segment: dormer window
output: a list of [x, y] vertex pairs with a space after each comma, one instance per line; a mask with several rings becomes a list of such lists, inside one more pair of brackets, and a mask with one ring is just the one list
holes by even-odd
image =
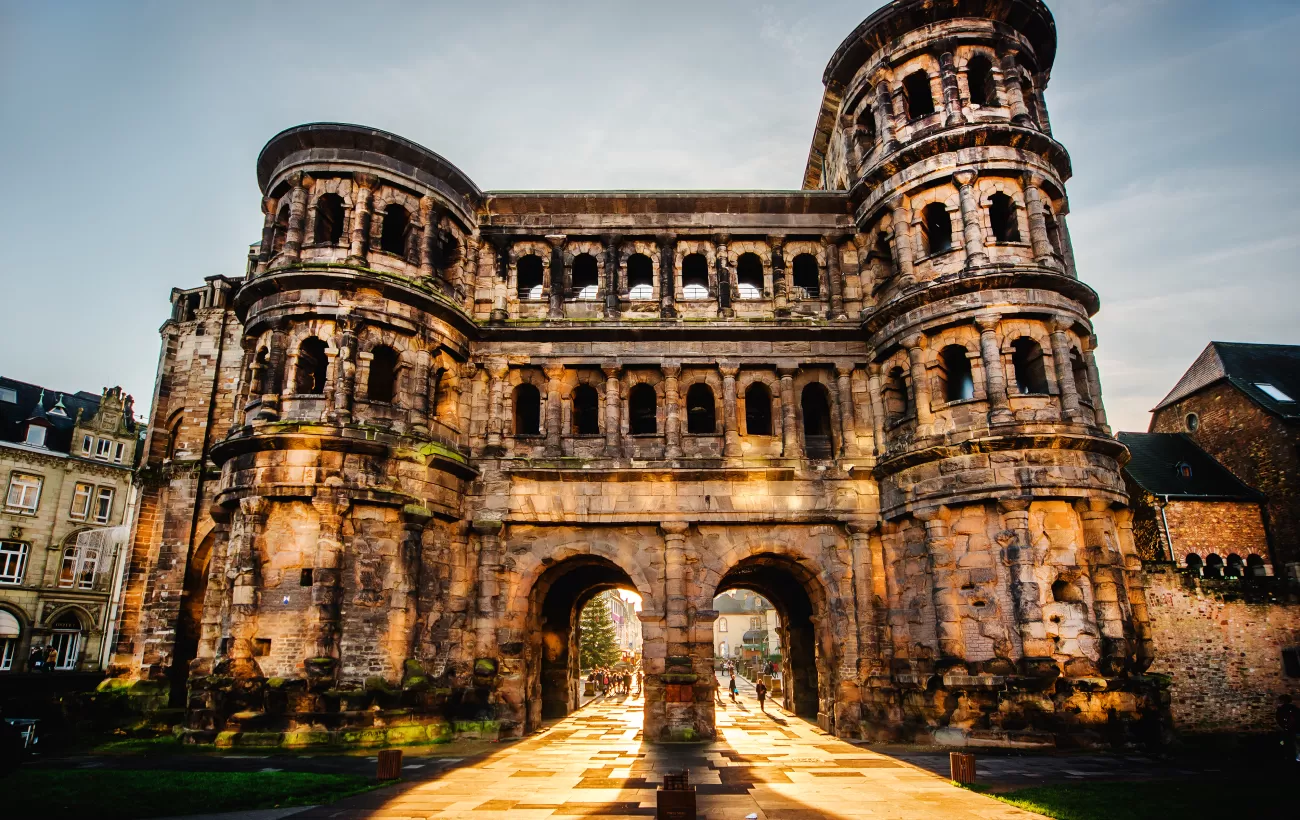
[[1179, 462], [1175, 467], [1176, 471], [1181, 478], [1188, 479], [1192, 478], [1193, 474], [1191, 465], [1185, 462]]
[[1255, 383], [1254, 386], [1276, 401], [1285, 402], [1295, 402], [1293, 398], [1275, 386], [1270, 383]]
[[36, 424], [29, 424], [26, 433], [25, 443], [32, 446], [45, 447], [47, 429], [43, 426]]
[[4, 402], [16, 404], [17, 402], [17, 393], [15, 389], [4, 387], [0, 387], [0, 402]]
[[64, 403], [63, 395], [60, 394], [55, 406], [47, 412], [51, 415], [57, 415], [66, 418], [68, 415]]

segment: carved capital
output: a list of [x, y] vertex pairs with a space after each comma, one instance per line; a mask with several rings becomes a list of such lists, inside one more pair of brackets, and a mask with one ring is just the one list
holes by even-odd
[[500, 519], [478, 518], [471, 523], [471, 527], [473, 531], [481, 536], [496, 536], [500, 534], [504, 526], [504, 522]]
[[661, 522], [659, 526], [666, 540], [683, 540], [689, 527], [689, 523], [680, 521], [669, 521], [665, 522]]
[[616, 379], [620, 378], [621, 372], [621, 368], [617, 363], [609, 362], [601, 363], [601, 369], [607, 380], [608, 379]]
[[505, 377], [509, 370], [509, 363], [504, 359], [492, 359], [485, 363], [485, 367], [490, 376], [495, 379], [500, 379]]
[[975, 320], [976, 327], [982, 332], [980, 333], [995, 331], [1000, 323], [1000, 315], [996, 314], [985, 314], [976, 317]]
[[739, 366], [733, 363], [725, 362], [718, 365], [719, 371], [724, 378], [733, 379], [738, 375], [739, 370]]
[[852, 518], [844, 524], [851, 535], [858, 536], [863, 536], [871, 534], [877, 530], [881, 522], [879, 518], [864, 518]]
[[561, 364], [548, 364], [543, 367], [543, 371], [549, 380], [556, 381], [562, 379], [566, 368]]
[[1015, 512], [1023, 512], [1028, 510], [1031, 503], [1032, 499], [1028, 498], [1019, 498], [1011, 499], [998, 499], [998, 508], [1001, 514], [1005, 514]]
[[371, 174], [363, 173], [355, 173], [353, 176], [353, 183], [360, 188], [368, 190], [374, 188], [378, 182], [377, 177]]
[[665, 379], [675, 379], [679, 378], [681, 371], [681, 365], [676, 363], [666, 363], [661, 365], [660, 369], [662, 374]]
[[976, 179], [978, 175], [976, 171], [972, 169], [963, 169], [954, 173], [954, 179], [958, 185], [965, 187], [971, 185]]

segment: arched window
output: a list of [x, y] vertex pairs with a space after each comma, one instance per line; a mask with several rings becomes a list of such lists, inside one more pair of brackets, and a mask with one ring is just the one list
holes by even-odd
[[537, 254], [528, 254], [519, 258], [517, 262], [517, 275], [518, 297], [522, 300], [538, 300], [542, 298], [544, 269], [542, 260]]
[[76, 669], [82, 642], [82, 625], [75, 615], [70, 612], [64, 614], [54, 623], [50, 644], [56, 651], [54, 669], [60, 671], [70, 671]]
[[1222, 558], [1216, 554], [1212, 553], [1205, 558], [1204, 572], [1204, 576], [1208, 578], [1222, 578], [1224, 565]]
[[698, 381], [688, 389], [686, 398], [687, 410], [687, 432], [691, 434], [704, 435], [712, 435], [716, 433], [716, 408], [713, 392], [707, 384]]
[[1050, 208], [1044, 208], [1044, 217], [1047, 236], [1054, 253], [1058, 256], [1062, 256], [1062, 245], [1058, 222]]
[[408, 237], [410, 230], [410, 219], [409, 215], [404, 207], [395, 203], [387, 206], [384, 212], [381, 230], [380, 250], [384, 252], [405, 258], [407, 254]]
[[971, 105], [978, 107], [989, 107], [998, 105], [998, 101], [991, 62], [984, 54], [978, 54], [970, 58], [967, 64], [967, 79]]
[[771, 436], [773, 431], [772, 418], [772, 400], [771, 393], [767, 386], [760, 382], [754, 382], [745, 391], [745, 412], [746, 434], [752, 436]]
[[655, 435], [657, 431], [657, 397], [653, 386], [643, 383], [635, 384], [629, 391], [628, 395], [629, 415], [629, 434], [634, 435]]
[[1246, 557], [1247, 576], [1252, 577], [1266, 577], [1267, 571], [1263, 560], [1259, 555], [1251, 554]]
[[393, 403], [395, 398], [398, 362], [398, 354], [393, 348], [386, 345], [378, 345], [371, 351], [372, 355], [367, 384], [367, 400], [371, 402]]
[[646, 254], [634, 253], [627, 258], [626, 270], [629, 298], [633, 300], [648, 300], [653, 299], [653, 262]]
[[295, 371], [295, 392], [301, 394], [322, 394], [325, 389], [327, 365], [326, 343], [315, 337], [309, 337], [300, 342]]
[[272, 236], [272, 255], [282, 252], [285, 244], [288, 229], [290, 210], [287, 202], [279, 210], [273, 225]]
[[343, 236], [344, 204], [342, 199], [338, 194], [326, 193], [319, 197], [316, 204], [313, 241], [317, 244], [337, 245]]
[[1092, 403], [1091, 389], [1086, 365], [1080, 353], [1075, 349], [1071, 349], [1069, 355], [1072, 376], [1078, 396], [1082, 401]]
[[820, 294], [820, 276], [818, 264], [813, 254], [803, 253], [796, 256], [793, 261], [793, 284], [801, 298], [817, 298]]
[[936, 202], [927, 205], [923, 211], [922, 233], [924, 237], [928, 255], [934, 255], [947, 252], [952, 249], [952, 225], [951, 218], [944, 204]]
[[573, 435], [599, 435], [599, 397], [595, 388], [589, 385], [581, 384], [574, 388], [571, 398], [572, 408], [571, 417]]
[[21, 625], [17, 617], [7, 610], [0, 609], [0, 672], [13, 670], [19, 641], [21, 635]]
[[928, 74], [923, 71], [917, 71], [907, 76], [903, 82], [909, 118], [915, 120], [934, 114], [936, 109], [932, 93], [930, 78]]
[[1012, 348], [1013, 369], [1019, 393], [1023, 395], [1048, 393], [1048, 386], [1042, 348], [1036, 341], [1027, 337], [1022, 337], [1013, 341]]
[[1185, 561], [1187, 568], [1196, 575], [1200, 576], [1203, 572], [1203, 562], [1199, 555], [1195, 553], [1191, 553], [1186, 556]]
[[762, 299], [764, 286], [763, 264], [758, 254], [747, 252], [740, 255], [737, 261], [736, 272], [739, 298], [744, 300]]
[[575, 297], [580, 300], [593, 300], [597, 298], [599, 276], [597, 260], [594, 256], [588, 253], [580, 253], [574, 259], [572, 269], [572, 286]]
[[1242, 577], [1244, 564], [1243, 559], [1238, 555], [1233, 553], [1228, 556], [1226, 563], [1224, 573], [1226, 578], [1238, 578]]
[[1037, 103], [1036, 93], [1032, 84], [1028, 77], [1021, 77], [1021, 84], [1022, 94], [1031, 122], [1038, 126]]
[[883, 397], [888, 423], [892, 425], [899, 423], [912, 414], [912, 409], [903, 368], [899, 366], [892, 369], [887, 376], [883, 392]]
[[178, 445], [180, 441], [184, 418], [183, 414], [180, 414], [169, 424], [164, 455], [164, 459], [172, 459], [176, 454]]
[[1018, 227], [1018, 222], [1015, 203], [1008, 195], [999, 192], [992, 195], [990, 199], [989, 212], [991, 229], [997, 242], [1002, 243], [1019, 242], [1021, 238]]
[[952, 402], [971, 400], [974, 396], [974, 385], [971, 366], [966, 348], [960, 345], [949, 345], [940, 352], [940, 364], [943, 370], [945, 393], [945, 401]]
[[869, 103], [864, 102], [859, 109], [855, 122], [854, 137], [862, 155], [866, 155], [874, 144], [876, 140], [876, 124], [873, 110]]
[[803, 420], [804, 444], [805, 455], [811, 459], [828, 459], [832, 457], [833, 445], [829, 398], [825, 386], [819, 383], [812, 383], [805, 386], [801, 394], [801, 405]]
[[682, 263], [683, 298], [688, 299], [705, 299], [709, 297], [708, 280], [708, 266], [706, 257], [699, 253], [693, 253], [685, 256]]
[[539, 389], [530, 383], [525, 382], [518, 385], [513, 392], [514, 432], [515, 436], [532, 436], [540, 434], [541, 410], [541, 397]]

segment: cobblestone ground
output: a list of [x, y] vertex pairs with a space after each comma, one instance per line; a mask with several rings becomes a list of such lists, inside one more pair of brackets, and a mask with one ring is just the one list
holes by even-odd
[[705, 820], [818, 820], [822, 818], [943, 818], [952, 820], [1038, 817], [977, 794], [957, 788], [942, 778], [911, 765], [838, 740], [770, 703], [765, 714], [759, 711], [751, 686], [740, 680], [741, 696], [736, 704], [725, 698], [717, 713], [720, 741], [709, 745], [651, 745], [641, 742], [642, 702], [639, 698], [605, 698], [590, 704], [538, 734], [508, 746], [470, 766], [450, 770], [433, 779], [393, 787], [294, 815], [295, 820], [330, 818], [465, 818], [469, 820], [530, 820], [586, 816], [642, 818], [655, 815], [656, 791], [665, 774], [688, 770], [697, 791], [697, 814]]

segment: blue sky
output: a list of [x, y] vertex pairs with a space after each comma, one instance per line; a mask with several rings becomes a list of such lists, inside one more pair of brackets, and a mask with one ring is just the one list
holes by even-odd
[[[4, 258], [0, 260], [0, 374], [69, 391], [120, 383], [145, 406], [149, 400], [170, 287], [198, 284], [207, 274], [240, 274], [245, 250], [261, 231], [254, 163], [262, 144], [281, 128], [317, 119], [358, 122], [394, 131], [444, 154], [484, 188], [791, 188], [799, 185], [820, 97], [822, 69], [837, 45], [878, 3], [626, 2], [334, 3], [0, 2], [0, 171]], [[1101, 294], [1099, 359], [1108, 409], [1116, 429], [1146, 429], [1147, 413], [1209, 340], [1299, 343], [1300, 161], [1297, 151], [1300, 0], [1053, 0], [1062, 43], [1047, 95], [1055, 134], [1073, 154], [1070, 227], [1082, 277]]]

